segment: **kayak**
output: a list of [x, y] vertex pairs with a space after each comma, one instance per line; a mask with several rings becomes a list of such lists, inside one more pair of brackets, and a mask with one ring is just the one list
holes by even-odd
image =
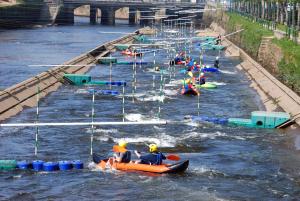
[[110, 165], [114, 169], [118, 170], [129, 171], [140, 171], [156, 173], [178, 173], [183, 172], [187, 169], [189, 164], [189, 160], [187, 160], [172, 164], [152, 165], [145, 164], [125, 163], [113, 162], [113, 160], [109, 159], [101, 159], [101, 157], [94, 153], [93, 156], [93, 160], [96, 165], [102, 169], [105, 169], [108, 161]]
[[211, 67], [207, 67], [205, 68], [201, 68], [201, 72], [219, 72], [219, 69], [217, 68]]
[[186, 88], [182, 88], [181, 93], [183, 95], [194, 95], [192, 96], [200, 95], [200, 93], [198, 91], [191, 88], [185, 89]]
[[213, 89], [217, 88], [217, 85], [214, 84], [210, 82], [206, 82], [205, 84], [199, 85], [201, 84], [196, 84], [196, 87], [199, 88]]
[[142, 56], [142, 53], [137, 53], [126, 51], [121, 51], [121, 54], [131, 56], [140, 56], [138, 57]]
[[[202, 88], [211, 89], [217, 88], [217, 85], [211, 82], [206, 82], [206, 83], [201, 85], [199, 84], [194, 85], [198, 88]], [[185, 83], [189, 83], [190, 81], [190, 79], [186, 79], [185, 82]], [[181, 83], [184, 84], [184, 80], [181, 80]]]

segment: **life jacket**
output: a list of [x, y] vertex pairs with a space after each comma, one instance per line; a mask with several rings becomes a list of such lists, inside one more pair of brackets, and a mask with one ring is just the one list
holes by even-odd
[[122, 158], [121, 159], [120, 162], [123, 163], [129, 163], [131, 160], [131, 152], [129, 151], [127, 151], [123, 153], [118, 153], [118, 156]]
[[200, 85], [205, 84], [206, 81], [204, 76], [201, 76], [200, 79]]
[[141, 157], [141, 162], [144, 164], [161, 165], [163, 160], [167, 158], [160, 152], [157, 153], [150, 153], [146, 155], [142, 156]]

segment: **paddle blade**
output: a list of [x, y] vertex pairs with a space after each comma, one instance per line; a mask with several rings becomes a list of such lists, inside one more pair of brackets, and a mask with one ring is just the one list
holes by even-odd
[[127, 151], [126, 149], [117, 145], [114, 145], [113, 147], [113, 151], [116, 152], [123, 153]]
[[179, 161], [180, 159], [181, 158], [177, 155], [169, 155], [165, 157], [169, 160]]

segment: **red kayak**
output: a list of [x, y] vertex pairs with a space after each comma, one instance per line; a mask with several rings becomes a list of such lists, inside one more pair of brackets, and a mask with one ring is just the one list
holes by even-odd
[[140, 57], [144, 54], [142, 53], [137, 53], [136, 51], [136, 53], [128, 51], [122, 51], [121, 54], [131, 56], [138, 56]]

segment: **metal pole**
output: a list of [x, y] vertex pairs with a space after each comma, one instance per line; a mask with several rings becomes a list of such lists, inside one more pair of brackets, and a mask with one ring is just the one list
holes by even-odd
[[[112, 82], [112, 62], [110, 60], [110, 82]], [[110, 89], [112, 89], [112, 85], [110, 83]]]
[[123, 119], [123, 123], [125, 120], [125, 87], [123, 84], [123, 89], [122, 93], [123, 91], [122, 96], [122, 109]]
[[[36, 99], [37, 97], [36, 101], [37, 100], [36, 117], [36, 123], [40, 122], [39, 121], [39, 95], [40, 91], [39, 84], [38, 84], [37, 88], [37, 92]], [[36, 126], [36, 130], [35, 141], [35, 156], [37, 156], [38, 146], [38, 142], [39, 128], [40, 127]]]
[[90, 151], [90, 155], [94, 154], [93, 153], [93, 145], [94, 129], [94, 124], [93, 126], [94, 120], [94, 109], [95, 95], [95, 91], [93, 88], [92, 103], [92, 119], [91, 134], [91, 138]]
[[153, 75], [153, 83], [152, 84], [154, 90], [155, 88], [155, 75]]

